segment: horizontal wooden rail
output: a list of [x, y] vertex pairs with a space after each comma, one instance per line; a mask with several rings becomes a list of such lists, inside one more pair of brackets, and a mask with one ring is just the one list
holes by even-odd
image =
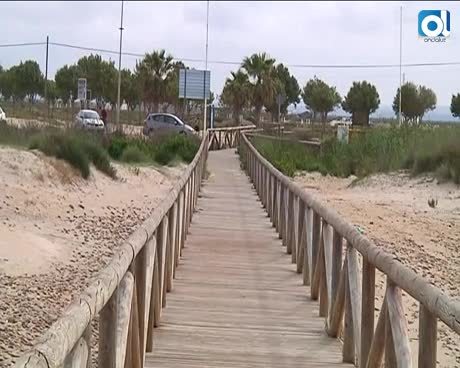
[[285, 137], [273, 136], [257, 133], [257, 131], [252, 131], [245, 133], [246, 136], [252, 138], [259, 138], [271, 141], [277, 142], [281, 141], [286, 142], [292, 142], [304, 145], [304, 146], [315, 149], [319, 149], [321, 147], [321, 143], [319, 141], [311, 140], [299, 140], [294, 137]]
[[208, 129], [209, 139], [209, 150], [219, 150], [227, 148], [236, 148], [239, 144], [239, 139], [241, 132], [245, 131], [249, 131], [255, 129], [255, 125], [247, 125], [243, 126], [231, 127], [216, 128]]
[[153, 349], [153, 327], [160, 325], [162, 309], [166, 306], [166, 293], [172, 290], [175, 272], [192, 218], [204, 173], [208, 151], [209, 135], [205, 135], [194, 159], [165, 198], [152, 214], [120, 247], [107, 266], [94, 277], [89, 285], [66, 309], [61, 317], [39, 338], [37, 343], [32, 349], [17, 360], [15, 368], [32, 368], [87, 367], [91, 359], [89, 337], [91, 333], [91, 323], [98, 315], [98, 344], [97, 359], [99, 368], [128, 367], [143, 368], [145, 353]]
[[[330, 337], [343, 337], [343, 360], [361, 367], [380, 367], [384, 359], [387, 367], [412, 367], [407, 324], [402, 304], [401, 289], [418, 301], [420, 306], [419, 325], [419, 367], [432, 368], [436, 366], [437, 319], [439, 319], [460, 335], [460, 304], [448, 296], [365, 237], [352, 225], [281, 173], [256, 150], [246, 135], [242, 133], [238, 150], [242, 164], [249, 176], [288, 252], [296, 253], [295, 261], [297, 272], [303, 274], [304, 285], [310, 285], [310, 295], [313, 300], [319, 299], [319, 314], [326, 318], [326, 331]], [[376, 268], [387, 276], [388, 284], [377, 325], [374, 330], [375, 290], [375, 274]], [[362, 267], [360, 267], [358, 256], [362, 256]]]

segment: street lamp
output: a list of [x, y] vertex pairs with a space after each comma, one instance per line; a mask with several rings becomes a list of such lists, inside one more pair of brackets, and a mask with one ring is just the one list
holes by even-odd
[[399, 98], [399, 126], [401, 126], [402, 122], [402, 11], [403, 9], [401, 5], [400, 10], [400, 61], [399, 66], [400, 80], [400, 84], [399, 93], [400, 91]]
[[[206, 81], [206, 76], [208, 65], [208, 39], [209, 19], [209, 0], [207, 2], [207, 13], [206, 28], [206, 32], [205, 61], [205, 79]], [[204, 133], [206, 133], [207, 127], [207, 103], [206, 90], [205, 88], [204, 103], [204, 122], [203, 129]]]
[[117, 126], [119, 124], [120, 116], [120, 100], [121, 80], [121, 62], [122, 42], [122, 33], [124, 28], [123, 27], [123, 19], [124, 1], [122, 0], [121, 7], [121, 12], [120, 29], [119, 27], [120, 33], [120, 42], [119, 53], [118, 74], [118, 82], [117, 103], [117, 107], [116, 122]]

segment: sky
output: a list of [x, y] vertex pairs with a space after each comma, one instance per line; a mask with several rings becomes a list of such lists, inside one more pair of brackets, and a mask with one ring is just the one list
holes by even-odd
[[[427, 1], [421, 2], [343, 2], [281, 2], [209, 1], [209, 69], [211, 73], [211, 90], [219, 95], [230, 72], [238, 69], [238, 65], [214, 64], [216, 60], [238, 62], [255, 52], [265, 51], [279, 62], [289, 65], [310, 64], [399, 64], [399, 29], [400, 7], [403, 6], [403, 63], [459, 62], [458, 66], [404, 67], [405, 80], [428, 86], [434, 90], [438, 98], [438, 105], [450, 105], [451, 95], [460, 92], [460, 2]], [[93, 2], [39, 2], [0, 1], [1, 24], [0, 44], [46, 41], [47, 34], [51, 42], [72, 44], [118, 51], [121, 1]], [[124, 1], [124, 14], [123, 51], [142, 54], [163, 48], [176, 58], [198, 59], [203, 61], [185, 63], [192, 68], [204, 69], [206, 30], [206, 2], [146, 2]], [[399, 83], [399, 68], [357, 69], [338, 69], [289, 67], [302, 86], [315, 75], [336, 87], [342, 96], [346, 94], [354, 80], [366, 80], [376, 85], [383, 105], [391, 105]], [[451, 34], [446, 43], [426, 43], [418, 37], [417, 20], [419, 11], [428, 9], [449, 10], [451, 15]], [[24, 47], [0, 48], [0, 64], [5, 68], [27, 59], [34, 59], [45, 71], [45, 45]], [[71, 64], [91, 52], [53, 46], [49, 48], [49, 77], [53, 79], [55, 71], [65, 64]], [[137, 58], [132, 56], [122, 56], [122, 67], [134, 68]], [[118, 61], [118, 56], [101, 53], [104, 58]]]

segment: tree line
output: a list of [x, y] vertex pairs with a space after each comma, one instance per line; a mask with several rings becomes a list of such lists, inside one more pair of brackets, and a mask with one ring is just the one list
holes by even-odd
[[[158, 50], [146, 54], [143, 59], [137, 62], [133, 72], [129, 69], [121, 69], [121, 100], [126, 102], [129, 108], [133, 109], [142, 102], [147, 110], [159, 110], [160, 105], [173, 105], [178, 108], [179, 103], [178, 94], [178, 81], [179, 69], [187, 67], [181, 62], [176, 60], [164, 50]], [[54, 80], [47, 80], [47, 95], [50, 102], [60, 99], [65, 102], [77, 98], [77, 82], [79, 78], [86, 78], [88, 88], [91, 92], [91, 98], [103, 102], [115, 103], [117, 98], [118, 72], [113, 61], [104, 61], [100, 55], [91, 55], [80, 58], [75, 64], [65, 65], [56, 71]], [[36, 101], [39, 96], [43, 97], [45, 92], [45, 79], [37, 61], [28, 60], [5, 70], [0, 65], [0, 92], [4, 99], [11, 99], [15, 101]]]
[[[234, 119], [238, 121], [244, 109], [251, 109], [254, 113], [254, 121], [259, 124], [262, 108], [272, 114], [272, 121], [277, 111], [277, 96], [281, 94], [283, 102], [280, 107], [280, 113], [286, 114], [288, 105], [299, 103], [301, 98], [312, 115], [314, 120], [327, 121], [328, 114], [340, 106], [345, 111], [352, 115], [353, 125], [369, 125], [369, 116], [380, 107], [380, 98], [376, 87], [367, 81], [354, 81], [347, 94], [342, 98], [335, 87], [316, 77], [308, 80], [301, 90], [296, 79], [282, 63], [277, 64], [275, 59], [271, 58], [265, 53], [258, 53], [244, 59], [239, 69], [231, 73], [230, 77], [226, 79], [221, 98], [222, 103], [231, 108]], [[436, 107], [437, 100], [434, 92], [430, 88], [408, 82], [402, 85], [402, 95], [401, 114], [404, 122], [414, 124], [420, 124], [425, 114]], [[453, 116], [460, 117], [460, 94], [452, 96], [451, 109]], [[399, 116], [399, 100], [400, 89], [398, 88], [392, 105], [394, 113]]]
[[[328, 114], [340, 106], [352, 116], [353, 125], [369, 125], [369, 115], [377, 110], [380, 104], [380, 98], [376, 87], [367, 81], [354, 81], [346, 95], [342, 98], [335, 87], [316, 77], [309, 79], [302, 88], [287, 67], [265, 53], [256, 53], [243, 59], [241, 66], [226, 79], [220, 98], [221, 105], [229, 107], [236, 122], [245, 110], [252, 113], [256, 124], [260, 123], [262, 111], [272, 114], [272, 120], [277, 120], [278, 113], [286, 114], [288, 106], [298, 104], [301, 98], [315, 119], [326, 123]], [[148, 111], [158, 111], [160, 107], [174, 106], [176, 112], [184, 111], [184, 102], [178, 98], [178, 87], [179, 69], [188, 67], [163, 50], [157, 50], [145, 55], [143, 59], [137, 62], [133, 71], [124, 68], [121, 72], [121, 100], [126, 102], [129, 108], [133, 109], [141, 103]], [[54, 80], [47, 80], [46, 85], [48, 100], [52, 102], [59, 98], [65, 101], [76, 97], [77, 82], [78, 78], [86, 78], [92, 97], [99, 101], [115, 103], [117, 96], [117, 87], [118, 73], [113, 61], [105, 61], [99, 54], [81, 57], [75, 64], [65, 65], [56, 71]], [[35, 101], [38, 96], [44, 96], [45, 79], [37, 61], [28, 60], [5, 70], [0, 65], [0, 92], [4, 99]], [[402, 86], [402, 102], [401, 111], [404, 121], [410, 123], [420, 123], [427, 112], [435, 108], [437, 101], [435, 93], [427, 87], [408, 82]], [[451, 110], [453, 116], [460, 117], [460, 94], [452, 95]], [[399, 97], [400, 91], [398, 87], [392, 106], [395, 114], [399, 114]]]

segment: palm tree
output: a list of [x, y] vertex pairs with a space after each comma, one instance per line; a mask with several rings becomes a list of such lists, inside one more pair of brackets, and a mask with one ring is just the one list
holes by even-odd
[[257, 126], [260, 121], [260, 117], [263, 106], [267, 106], [271, 103], [275, 96], [278, 85], [274, 67], [275, 59], [271, 58], [264, 52], [258, 54], [254, 54], [250, 57], [246, 57], [243, 61], [242, 67], [246, 71], [250, 78], [252, 103], [255, 109], [255, 118]]
[[243, 109], [248, 103], [250, 96], [250, 85], [248, 75], [240, 69], [236, 72], [231, 72], [231, 77], [227, 78], [222, 92], [222, 101], [227, 105], [231, 107], [233, 116], [235, 123], [239, 124], [239, 117]]
[[148, 104], [150, 108], [153, 108], [153, 111], [158, 112], [159, 104], [165, 102], [168, 98], [168, 83], [174, 71], [173, 57], [167, 53], [163, 49], [145, 55], [141, 62], [136, 64], [136, 73], [139, 77], [140, 89], [145, 104]]

